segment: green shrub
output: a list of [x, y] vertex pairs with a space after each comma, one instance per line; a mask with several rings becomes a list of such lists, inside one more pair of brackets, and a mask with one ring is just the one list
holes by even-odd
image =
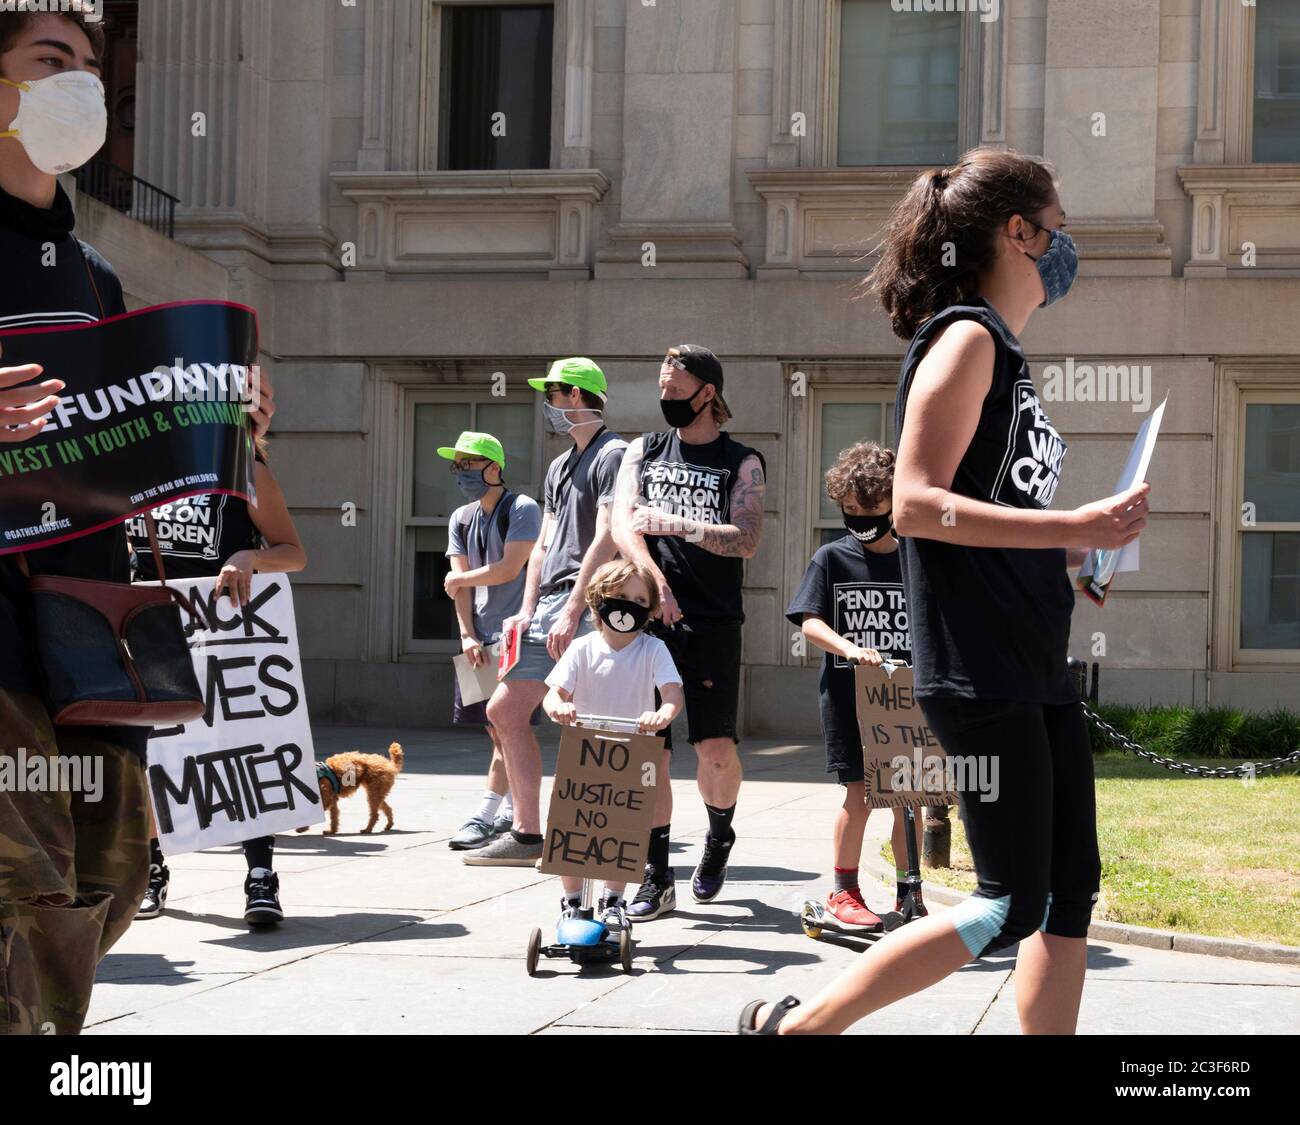
[[[1184, 706], [1144, 707], [1116, 704], [1101, 704], [1095, 709], [1098, 715], [1120, 732], [1152, 752], [1179, 760], [1220, 758], [1261, 760], [1287, 754], [1300, 747], [1300, 714], [1281, 708], [1266, 713], [1246, 712], [1224, 707], [1198, 709]], [[1088, 724], [1093, 753], [1120, 752], [1103, 733]]]

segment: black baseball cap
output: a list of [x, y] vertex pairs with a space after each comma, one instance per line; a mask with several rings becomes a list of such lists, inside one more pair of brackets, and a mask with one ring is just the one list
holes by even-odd
[[717, 398], [723, 409], [728, 415], [732, 414], [723, 397], [724, 381], [723, 367], [717, 357], [710, 349], [697, 345], [683, 344], [675, 347], [684, 368], [691, 374], [705, 383], [714, 386], [717, 392]]

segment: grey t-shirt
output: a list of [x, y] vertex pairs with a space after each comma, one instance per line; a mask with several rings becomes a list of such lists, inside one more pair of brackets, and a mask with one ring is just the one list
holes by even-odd
[[584, 556], [594, 538], [598, 508], [613, 503], [619, 470], [628, 445], [618, 434], [606, 430], [593, 439], [578, 458], [576, 446], [552, 462], [547, 473], [544, 492], [545, 513], [554, 517], [553, 536], [548, 544], [540, 582], [540, 594], [545, 597], [561, 583], [576, 579]]
[[[471, 570], [503, 560], [506, 542], [522, 541], [535, 542], [540, 536], [542, 518], [540, 506], [530, 497], [516, 494], [503, 537], [499, 530], [499, 507], [486, 514], [477, 501], [457, 509], [451, 516], [447, 557], [464, 556]], [[527, 564], [510, 583], [488, 587], [476, 587], [473, 591], [473, 622], [476, 634], [483, 644], [492, 644], [499, 638], [503, 621], [521, 608], [527, 576]]]

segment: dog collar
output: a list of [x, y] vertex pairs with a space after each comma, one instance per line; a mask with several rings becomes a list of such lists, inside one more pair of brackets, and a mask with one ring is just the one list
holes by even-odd
[[327, 781], [334, 793], [337, 794], [341, 792], [341, 781], [332, 769], [325, 763], [316, 763], [316, 771], [318, 779]]

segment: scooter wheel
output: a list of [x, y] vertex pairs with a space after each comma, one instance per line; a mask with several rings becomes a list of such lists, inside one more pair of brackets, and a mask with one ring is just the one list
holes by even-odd
[[540, 955], [542, 936], [541, 930], [534, 928], [531, 933], [528, 944], [527, 953], [527, 971], [530, 978], [536, 974]]
[[816, 915], [811, 904], [805, 906], [800, 916], [801, 925], [806, 936], [815, 940], [820, 938], [823, 929], [817, 923]]
[[619, 943], [619, 950], [621, 967], [625, 973], [631, 973], [633, 966], [633, 946], [630, 931], [625, 929], [620, 932]]

